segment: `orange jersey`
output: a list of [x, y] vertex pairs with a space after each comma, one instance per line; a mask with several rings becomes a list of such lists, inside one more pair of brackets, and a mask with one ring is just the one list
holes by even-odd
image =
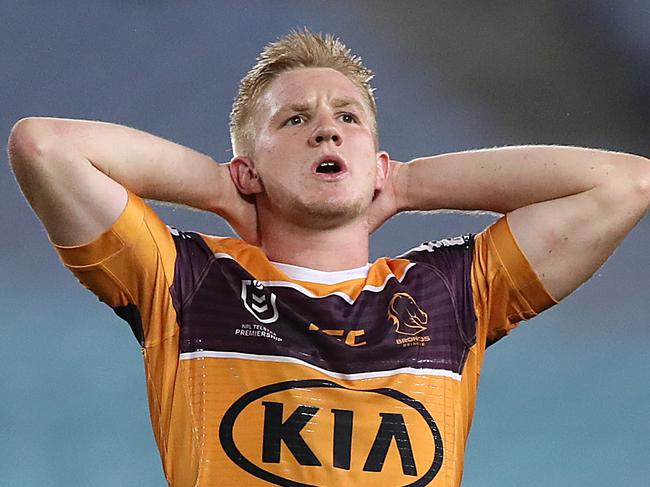
[[143, 348], [151, 419], [166, 478], [172, 486], [326, 486], [361, 485], [460, 486], [465, 445], [473, 413], [481, 363], [485, 347], [505, 335], [522, 319], [528, 319], [554, 303], [514, 241], [504, 217], [482, 234], [426, 243], [397, 258], [382, 258], [361, 268], [337, 272], [325, 272], [270, 262], [261, 249], [234, 238], [220, 238], [169, 229], [141, 199], [130, 193], [128, 206], [113, 227], [86, 246], [57, 248], [62, 259], [84, 285], [129, 323]]

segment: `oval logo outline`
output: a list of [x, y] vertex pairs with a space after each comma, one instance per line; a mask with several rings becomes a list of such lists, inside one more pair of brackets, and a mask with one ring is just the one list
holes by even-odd
[[285, 487], [320, 487], [314, 485], [283, 478], [258, 466], [246, 458], [237, 447], [232, 435], [235, 421], [244, 408], [254, 401], [270, 394], [291, 389], [314, 388], [332, 388], [343, 389], [354, 392], [379, 394], [401, 402], [418, 412], [429, 427], [432, 434], [435, 449], [433, 461], [428, 470], [418, 479], [401, 487], [424, 487], [437, 475], [442, 465], [443, 459], [443, 446], [442, 437], [433, 418], [421, 402], [403, 393], [391, 388], [368, 389], [364, 390], [349, 388], [331, 381], [322, 379], [308, 379], [287, 381], [264, 386], [244, 394], [231, 405], [223, 416], [219, 428], [219, 438], [223, 449], [227, 456], [238, 466], [252, 475], [273, 484]]

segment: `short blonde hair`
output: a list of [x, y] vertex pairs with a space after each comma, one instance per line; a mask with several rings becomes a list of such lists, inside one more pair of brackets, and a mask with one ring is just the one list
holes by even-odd
[[372, 128], [376, 141], [378, 132], [376, 121], [377, 107], [370, 82], [373, 77], [372, 71], [363, 65], [360, 57], [351, 54], [350, 50], [337, 38], [330, 34], [324, 36], [305, 30], [294, 31], [274, 42], [267, 44], [259, 56], [256, 63], [241, 81], [230, 115], [230, 132], [232, 145], [235, 155], [251, 155], [255, 134], [252, 118], [261, 95], [271, 82], [284, 72], [302, 68], [331, 68], [343, 74], [359, 87], [365, 98], [372, 115]]

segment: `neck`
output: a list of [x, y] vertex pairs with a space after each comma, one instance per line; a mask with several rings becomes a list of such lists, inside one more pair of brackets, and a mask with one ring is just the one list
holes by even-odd
[[279, 221], [272, 218], [260, 218], [261, 247], [271, 261], [299, 266], [324, 271], [337, 271], [361, 267], [367, 264], [369, 252], [368, 228], [364, 218], [360, 218], [345, 225], [325, 230], [306, 228], [284, 220]]

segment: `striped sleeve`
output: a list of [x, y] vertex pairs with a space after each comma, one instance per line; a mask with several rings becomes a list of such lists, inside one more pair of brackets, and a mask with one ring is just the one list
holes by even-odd
[[531, 318], [557, 303], [544, 287], [536, 273], [517, 243], [509, 227], [506, 217], [502, 217], [482, 233], [476, 236], [471, 276], [477, 319], [477, 335], [489, 346], [507, 334], [518, 325], [519, 321]]
[[153, 346], [176, 331], [176, 317], [169, 290], [173, 278], [176, 250], [169, 230], [150, 207], [141, 198], [130, 192], [128, 202], [122, 214], [108, 230], [89, 243], [71, 247], [55, 246], [64, 265], [69, 268], [83, 285], [114, 310], [116, 314], [128, 322], [140, 344], [144, 346]]

